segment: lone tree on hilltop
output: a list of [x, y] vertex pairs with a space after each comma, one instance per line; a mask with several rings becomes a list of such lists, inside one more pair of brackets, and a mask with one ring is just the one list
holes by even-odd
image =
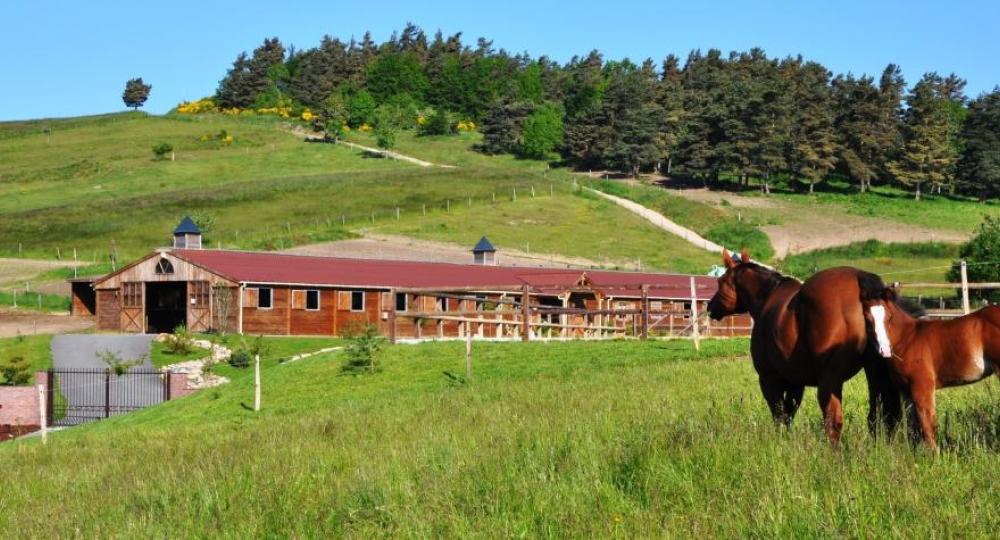
[[148, 98], [152, 87], [144, 83], [141, 77], [128, 80], [126, 83], [122, 98], [126, 106], [131, 107], [135, 110], [142, 106]]

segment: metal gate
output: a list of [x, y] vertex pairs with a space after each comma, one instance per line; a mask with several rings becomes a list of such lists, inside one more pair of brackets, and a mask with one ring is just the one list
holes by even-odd
[[119, 375], [108, 369], [49, 370], [47, 407], [49, 426], [70, 426], [123, 414], [161, 403], [169, 399], [169, 385], [167, 375], [160, 371], [138, 368]]

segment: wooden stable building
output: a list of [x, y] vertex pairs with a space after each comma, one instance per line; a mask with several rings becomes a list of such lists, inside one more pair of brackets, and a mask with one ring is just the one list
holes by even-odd
[[[714, 277], [596, 270], [496, 266], [495, 250], [485, 238], [475, 247], [475, 264], [459, 264], [337, 258], [272, 253], [201, 249], [197, 228], [185, 220], [175, 233], [175, 248], [158, 250], [102, 278], [72, 281], [73, 314], [95, 317], [98, 331], [137, 333], [170, 332], [181, 325], [198, 332], [225, 329], [230, 332], [273, 335], [344, 335], [366, 324], [376, 324], [391, 338], [454, 338], [468, 333], [491, 338], [557, 337], [568, 338], [680, 333], [691, 324], [692, 298], [698, 311], [716, 290]], [[715, 322], [716, 334], [747, 334], [747, 321]]]

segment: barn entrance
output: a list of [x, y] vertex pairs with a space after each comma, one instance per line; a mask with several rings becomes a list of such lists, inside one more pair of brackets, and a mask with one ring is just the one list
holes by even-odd
[[146, 300], [147, 332], [152, 333], [171, 333], [178, 326], [186, 324], [187, 318], [186, 294], [187, 288], [187, 283], [183, 281], [174, 282], [146, 282]]

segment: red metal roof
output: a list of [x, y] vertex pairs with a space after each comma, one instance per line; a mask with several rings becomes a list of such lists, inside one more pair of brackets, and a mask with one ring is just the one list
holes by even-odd
[[[223, 276], [245, 283], [262, 283], [381, 288], [518, 287], [528, 284], [537, 290], [552, 292], [577, 286], [583, 279], [609, 296], [639, 296], [639, 286], [643, 284], [650, 286], [650, 296], [661, 298], [690, 298], [690, 275], [575, 269], [560, 269], [383, 260], [357, 259], [296, 255], [265, 252], [250, 252], [219, 250], [172, 250], [173, 254]], [[696, 276], [698, 298], [707, 299], [716, 291], [716, 279], [706, 276]]]

